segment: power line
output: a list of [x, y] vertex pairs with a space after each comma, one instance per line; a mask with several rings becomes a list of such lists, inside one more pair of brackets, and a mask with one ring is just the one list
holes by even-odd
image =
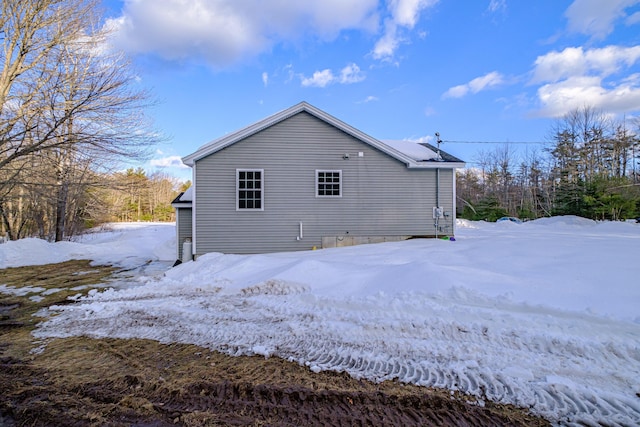
[[526, 145], [540, 145], [547, 144], [550, 142], [544, 141], [473, 141], [451, 140], [445, 140], [442, 142], [447, 143], [470, 144], [503, 144]]

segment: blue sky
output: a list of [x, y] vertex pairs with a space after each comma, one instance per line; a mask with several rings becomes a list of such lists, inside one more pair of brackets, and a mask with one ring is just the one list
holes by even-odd
[[[190, 154], [203, 144], [304, 100], [378, 139], [419, 139], [432, 142], [436, 131], [445, 142], [442, 148], [472, 164], [480, 150], [490, 150], [491, 145], [471, 143], [478, 141], [515, 142], [547, 141], [553, 122], [573, 108], [589, 105], [619, 118], [625, 115], [628, 120], [640, 114], [640, 0], [528, 0], [319, 0], [104, 0], [106, 24], [114, 31], [111, 43], [131, 54], [142, 86], [151, 90], [160, 103], [147, 112], [166, 138], [147, 167], [150, 172], [156, 168], [186, 179], [190, 170], [177, 168], [178, 158]], [[513, 145], [516, 149], [541, 149], [541, 144]]]

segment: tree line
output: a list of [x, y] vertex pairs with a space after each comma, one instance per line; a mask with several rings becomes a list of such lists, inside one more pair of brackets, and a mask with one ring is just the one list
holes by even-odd
[[109, 32], [100, 23], [98, 0], [3, 0], [0, 4], [0, 62], [2, 66], [0, 78], [0, 233], [12, 239], [33, 235], [58, 241], [75, 232], [100, 209], [106, 209], [100, 194], [119, 188], [126, 192], [127, 186], [114, 170], [123, 161], [142, 160], [148, 153], [148, 149], [159, 140], [143, 111], [152, 104], [149, 94], [142, 89], [128, 59], [119, 52], [111, 50], [108, 43]]
[[616, 120], [610, 115], [589, 106], [585, 106], [571, 111], [553, 124], [548, 140], [541, 150], [528, 150], [517, 155], [512, 146], [505, 144], [492, 151], [481, 151], [475, 160], [477, 167], [465, 169], [457, 174], [457, 189], [459, 216], [469, 219], [494, 221], [503, 216], [515, 216], [525, 219], [556, 215], [575, 215], [598, 220], [617, 220], [640, 217], [640, 171], [638, 167], [640, 156], [640, 121], [637, 117], [628, 123], [626, 119]]
[[170, 203], [180, 192], [185, 191], [190, 185], [190, 181], [182, 182], [168, 174], [157, 172], [149, 175], [141, 168], [134, 169], [130, 168], [123, 172], [118, 172], [110, 177], [115, 185], [100, 190], [98, 196], [101, 201], [101, 210], [91, 215], [92, 220], [97, 223], [117, 221], [175, 221], [175, 213]]
[[[171, 205], [172, 200], [189, 186], [190, 182], [185, 183], [167, 174], [158, 172], [149, 175], [142, 169], [129, 168], [125, 171], [103, 174], [88, 172], [83, 176], [88, 182], [73, 182], [67, 190], [64, 236], [69, 238], [79, 234], [89, 228], [108, 222], [153, 221], [175, 221], [175, 212]], [[49, 186], [36, 181], [33, 185], [17, 185], [17, 193], [6, 199], [2, 211], [2, 221], [0, 225], [0, 237], [12, 240], [28, 237], [37, 237], [49, 240], [55, 240], [56, 212], [58, 205], [57, 192], [51, 192]]]

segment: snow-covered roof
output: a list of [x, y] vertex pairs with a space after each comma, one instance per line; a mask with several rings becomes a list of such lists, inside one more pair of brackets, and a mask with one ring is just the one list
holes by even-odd
[[[263, 130], [301, 112], [305, 112], [335, 127], [369, 145], [404, 163], [410, 168], [461, 168], [465, 165], [463, 161], [452, 156], [448, 156], [445, 161], [432, 161], [436, 159], [418, 159], [390, 145], [370, 136], [304, 101], [239, 130], [212, 141], [202, 146], [198, 150], [182, 159], [186, 165], [193, 166], [195, 162]], [[426, 151], [422, 150], [423, 154], [416, 157], [423, 157]]]
[[185, 202], [185, 201], [189, 201], [189, 202], [193, 201], [193, 187], [189, 187], [182, 195], [180, 198], [180, 201]]
[[404, 140], [383, 140], [384, 143], [401, 152], [416, 161], [420, 161], [437, 160], [437, 153], [416, 141]]
[[177, 207], [187, 207], [191, 206], [193, 199], [193, 185], [186, 190], [178, 195], [172, 202], [172, 206]]

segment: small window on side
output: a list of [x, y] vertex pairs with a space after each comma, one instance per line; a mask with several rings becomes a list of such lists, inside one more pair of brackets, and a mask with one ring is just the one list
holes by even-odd
[[236, 210], [242, 211], [249, 210], [264, 210], [264, 169], [236, 169], [236, 195], [237, 197]]
[[316, 170], [316, 197], [342, 197], [342, 170]]

